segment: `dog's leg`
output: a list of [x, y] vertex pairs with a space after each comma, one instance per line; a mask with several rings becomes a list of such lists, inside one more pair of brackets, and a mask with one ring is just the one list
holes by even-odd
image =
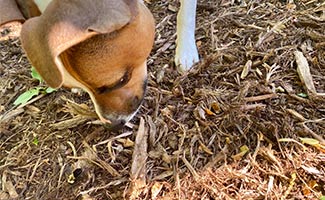
[[181, 72], [185, 71], [191, 68], [193, 64], [199, 61], [198, 53], [195, 41], [195, 26], [196, 10], [197, 0], [180, 0], [181, 6], [177, 16], [177, 36], [176, 45], [177, 43], [175, 58], [175, 63], [178, 68]]

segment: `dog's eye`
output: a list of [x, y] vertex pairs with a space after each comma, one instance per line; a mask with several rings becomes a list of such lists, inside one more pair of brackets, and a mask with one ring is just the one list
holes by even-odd
[[111, 90], [109, 86], [103, 86], [98, 88], [97, 87], [96, 91], [99, 95], [100, 94], [106, 93], [112, 90], [112, 88]]
[[127, 71], [123, 76], [123, 77], [118, 80], [118, 81], [111, 85], [105, 85], [96, 89], [96, 91], [98, 94], [102, 94], [110, 92], [113, 90], [117, 89], [122, 87], [128, 83], [131, 77], [131, 71]]
[[126, 78], [124, 77], [120, 79], [120, 83], [121, 83], [125, 82]]
[[125, 73], [123, 77], [119, 80], [119, 84], [123, 85], [127, 83], [128, 82], [130, 78], [130, 74], [129, 73]]

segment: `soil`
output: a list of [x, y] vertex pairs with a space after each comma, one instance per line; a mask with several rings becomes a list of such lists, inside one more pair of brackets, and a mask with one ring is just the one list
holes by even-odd
[[268, 1], [218, 0], [198, 1], [196, 39], [201, 61], [186, 73], [180, 75], [173, 63], [175, 48], [175, 27], [178, 1], [147, 1], [156, 21], [156, 37], [154, 48], [148, 61], [149, 71], [148, 91], [144, 102], [139, 112], [129, 124], [119, 131], [112, 131], [103, 126], [93, 114], [93, 105], [85, 92], [72, 93], [69, 89], [62, 88], [50, 94], [41, 93], [23, 105], [16, 106], [12, 103], [24, 92], [37, 87], [48, 87], [31, 77], [31, 66], [21, 47], [19, 39], [20, 23], [10, 23], [1, 27], [0, 34], [0, 199], [196, 199], [325, 199], [325, 3], [321, 0], [272, 0]]

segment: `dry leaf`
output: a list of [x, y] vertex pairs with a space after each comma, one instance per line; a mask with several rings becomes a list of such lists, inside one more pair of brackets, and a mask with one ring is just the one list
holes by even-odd
[[154, 177], [153, 180], [162, 180], [173, 175], [174, 171], [170, 170], [171, 171], [165, 171], [157, 176]]
[[304, 186], [302, 189], [302, 192], [304, 196], [307, 196], [311, 194], [311, 192], [309, 188], [309, 187]]
[[318, 140], [311, 138], [299, 138], [303, 144], [307, 144], [313, 146], [317, 148], [321, 148], [325, 149], [325, 147], [323, 145], [322, 146]]
[[166, 153], [163, 153], [162, 158], [163, 161], [169, 164], [171, 163], [171, 156]]
[[211, 103], [211, 110], [212, 108], [214, 112], [218, 114], [222, 112], [222, 110], [219, 103], [216, 101], [215, 101]]
[[302, 143], [308, 144], [314, 146], [315, 146], [319, 145], [319, 141], [315, 139], [311, 138], [301, 138], [299, 139], [303, 142]]
[[243, 68], [240, 78], [243, 79], [245, 79], [248, 74], [251, 70], [252, 64], [253, 62], [250, 60], [248, 60]]
[[178, 10], [178, 8], [170, 4], [168, 6], [168, 10], [172, 11], [173, 12], [177, 12]]
[[134, 146], [134, 142], [128, 138], [121, 138], [116, 140], [121, 143], [122, 143], [123, 147], [127, 148], [128, 147], [133, 147]]
[[300, 79], [307, 89], [308, 91], [313, 93], [316, 94], [316, 90], [314, 85], [312, 76], [311, 74], [309, 65], [307, 60], [304, 56], [302, 52], [298, 51], [295, 51], [294, 53], [297, 65], [297, 69], [298, 73]]
[[231, 156], [234, 160], [240, 160], [249, 150], [248, 146], [244, 145], [241, 147], [240, 148], [240, 152], [238, 154]]
[[7, 192], [8, 192], [11, 199], [15, 199], [19, 197], [19, 196], [12, 182], [7, 180], [5, 181], [7, 182], [3, 183], [3, 184]]
[[308, 187], [306, 186], [303, 187], [302, 191], [305, 196], [307, 196], [311, 194], [311, 190], [309, 189], [313, 189], [317, 187], [318, 185], [317, 181], [315, 180], [311, 180], [307, 183]]
[[214, 115], [215, 115], [210, 109], [206, 108], [205, 110], [206, 114], [211, 116]]
[[163, 184], [159, 182], [155, 182], [151, 189], [151, 199], [156, 199], [158, 195], [162, 189], [163, 188]]
[[321, 175], [323, 173], [314, 167], [309, 167], [302, 165], [301, 167], [306, 171], [311, 174], [317, 175]]
[[82, 200], [96, 200], [89, 195], [89, 194], [83, 194], [82, 196]]
[[8, 193], [5, 192], [0, 190], [0, 200], [8, 200], [10, 198]]
[[261, 77], [263, 77], [263, 74], [259, 68], [256, 68], [256, 73]]
[[290, 3], [286, 5], [286, 8], [289, 10], [295, 10], [296, 6], [294, 3]]
[[286, 20], [280, 21], [277, 23], [272, 27], [272, 31], [279, 33], [282, 33], [282, 30], [286, 28], [285, 23], [287, 22], [287, 18]]
[[213, 153], [203, 142], [199, 141], [200, 147], [198, 147], [206, 153], [210, 155], [213, 155]]

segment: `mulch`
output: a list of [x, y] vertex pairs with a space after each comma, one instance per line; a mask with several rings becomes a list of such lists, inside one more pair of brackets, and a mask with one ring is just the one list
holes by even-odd
[[40, 94], [24, 105], [14, 106], [13, 102], [22, 93], [33, 88], [47, 86], [30, 77], [31, 67], [20, 45], [19, 36], [20, 25], [14, 23], [3, 26], [0, 30], [0, 185], [0, 199], [195, 199], [325, 199], [325, 3], [320, 0], [285, 1], [277, 0], [264, 1], [218, 0], [198, 1], [196, 39], [201, 61], [186, 73], [180, 75], [173, 63], [175, 47], [175, 27], [178, 3], [174, 1], [152, 1], [146, 2], [156, 18], [156, 38], [154, 48], [148, 61], [149, 71], [149, 85], [145, 100], [139, 112], [127, 126], [118, 131], [110, 131], [93, 117], [93, 106], [87, 94], [82, 92], [75, 93], [63, 88], [51, 94]]

